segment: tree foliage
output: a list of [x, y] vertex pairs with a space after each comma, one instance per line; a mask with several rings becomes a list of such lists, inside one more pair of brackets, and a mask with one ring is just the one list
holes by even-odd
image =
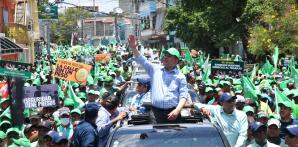
[[248, 51], [253, 54], [260, 55], [270, 54], [275, 46], [279, 46], [282, 53], [294, 53], [298, 43], [297, 38], [298, 32], [297, 9], [294, 4], [295, 0], [184, 0], [179, 2], [174, 6], [169, 8], [167, 14], [164, 28], [167, 31], [171, 31], [176, 30], [177, 36], [185, 42], [190, 43], [192, 47], [201, 47], [208, 49], [233, 46], [237, 40], [242, 40], [248, 43]]
[[71, 40], [71, 37], [72, 33], [77, 32], [79, 32], [77, 25], [77, 21], [91, 16], [90, 12], [87, 11], [83, 9], [75, 8], [67, 8], [63, 13], [59, 14], [58, 22], [51, 25], [52, 35], [51, 34], [52, 42], [54, 42], [64, 44], [70, 44]]
[[243, 34], [245, 26], [239, 20], [245, 8], [246, 0], [212, 0], [214, 1], [206, 0], [183, 0], [173, 7], [169, 8], [168, 13], [166, 17], [165, 28], [167, 31], [176, 30], [177, 32], [177, 36], [181, 38], [184, 41], [190, 43], [192, 47], [198, 47], [211, 48], [225, 46], [223, 47], [229, 46], [235, 43]]
[[279, 0], [279, 9], [272, 9], [272, 11], [267, 11], [262, 13], [259, 17], [259, 22], [255, 24], [249, 28], [249, 42], [248, 49], [252, 54], [259, 55], [271, 54], [275, 46], [277, 46], [281, 49], [281, 53], [292, 54], [296, 52], [298, 48], [298, 11], [294, 4], [288, 1], [287, 2]]

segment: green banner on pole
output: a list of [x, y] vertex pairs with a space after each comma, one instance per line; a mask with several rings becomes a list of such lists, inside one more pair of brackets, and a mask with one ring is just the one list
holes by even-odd
[[39, 18], [40, 19], [58, 19], [58, 6], [56, 5], [52, 5], [42, 4], [41, 6], [40, 4], [39, 10], [39, 14], [38, 12]]
[[16, 77], [20, 77], [24, 79], [30, 79], [31, 77], [31, 72], [25, 71], [11, 70], [3, 68], [0, 68], [0, 75], [3, 76]]

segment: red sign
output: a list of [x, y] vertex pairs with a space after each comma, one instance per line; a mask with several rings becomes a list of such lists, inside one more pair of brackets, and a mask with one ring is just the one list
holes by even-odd
[[18, 54], [16, 53], [12, 53], [14, 54], [7, 54], [1, 55], [1, 60], [12, 61], [18, 61]]

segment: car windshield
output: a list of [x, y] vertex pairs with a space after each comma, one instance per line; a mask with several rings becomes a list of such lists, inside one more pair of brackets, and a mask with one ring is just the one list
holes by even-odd
[[132, 147], [182, 147], [180, 146], [187, 147], [204, 147], [208, 146], [217, 147], [224, 147], [224, 145], [220, 136], [216, 129], [208, 128], [210, 129], [202, 128], [198, 129], [190, 128], [185, 130], [183, 129], [156, 130], [145, 132], [145, 131], [141, 133], [140, 132], [136, 133], [131, 132], [116, 134], [113, 139], [111, 145], [111, 147], [125, 147], [127, 146]]

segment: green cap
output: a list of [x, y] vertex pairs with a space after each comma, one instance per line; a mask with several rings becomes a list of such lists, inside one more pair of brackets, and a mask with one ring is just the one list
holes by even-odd
[[2, 104], [4, 102], [8, 101], [10, 99], [6, 98], [0, 98], [0, 104]]
[[83, 100], [86, 100], [86, 93], [84, 92], [79, 92], [77, 95], [77, 97]]
[[6, 134], [2, 131], [0, 131], [0, 139], [2, 139], [2, 140], [6, 138]]
[[221, 88], [217, 87], [218, 88], [215, 88], [216, 93], [217, 92], [221, 91]]
[[4, 117], [9, 118], [7, 119], [11, 120], [11, 116], [10, 112], [9, 112], [2, 114], [0, 120], [2, 121]]
[[225, 85], [225, 84], [230, 86], [232, 84], [228, 81], [220, 81], [219, 85]]
[[95, 90], [90, 90], [89, 89], [88, 94], [99, 95], [100, 95], [100, 92]]
[[205, 90], [206, 93], [214, 90], [212, 89], [214, 88], [209, 87], [208, 86]]
[[6, 136], [8, 136], [8, 134], [13, 133], [13, 132], [18, 134], [19, 136], [20, 134], [20, 130], [17, 128], [9, 128], [6, 132]]
[[81, 115], [81, 113], [80, 109], [76, 109], [78, 108], [74, 109], [70, 112], [70, 114], [77, 113], [80, 115]]
[[110, 76], [106, 76], [104, 79], [104, 80], [105, 83], [109, 83], [113, 82], [113, 78]]
[[239, 79], [233, 79], [233, 84], [236, 85], [241, 85], [241, 80]]
[[178, 50], [174, 48], [169, 48], [168, 50], [164, 51], [164, 54], [169, 54], [173, 56], [174, 56], [180, 60], [180, 54]]
[[9, 122], [11, 121], [3, 121], [0, 123], [0, 127], [5, 124], [13, 125]]
[[31, 86], [27, 81], [24, 85], [24, 87], [30, 87]]
[[64, 101], [64, 105], [65, 107], [70, 106], [74, 106], [74, 101], [70, 98], [66, 98]]
[[104, 88], [103, 87], [100, 91], [100, 96], [101, 98], [104, 94], [110, 92], [108, 91]]
[[19, 146], [26, 147], [30, 147], [31, 145], [30, 140], [29, 140], [26, 138], [20, 138], [18, 139], [13, 139], [14, 144], [15, 144]]
[[75, 83], [71, 85], [75, 88], [78, 88], [79, 86], [79, 84], [77, 83]]
[[250, 106], [244, 106], [242, 111], [246, 113], [249, 112], [255, 113], [254, 112], [254, 108]]
[[289, 108], [292, 109], [292, 102], [288, 101], [286, 101], [278, 103], [278, 105], [279, 107], [284, 106]]
[[258, 118], [260, 118], [264, 117], [268, 118], [267, 115], [264, 111], [261, 111], [257, 113]]

